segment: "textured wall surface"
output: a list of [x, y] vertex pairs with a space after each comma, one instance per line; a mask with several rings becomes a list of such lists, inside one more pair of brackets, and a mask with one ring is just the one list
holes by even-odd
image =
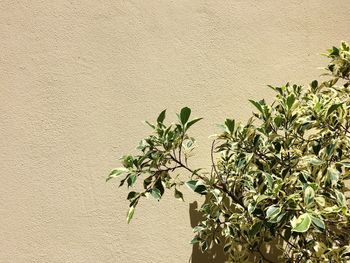
[[[159, 203], [153, 200], [144, 200], [136, 211], [134, 221], [127, 226], [125, 218], [128, 205], [125, 189], [117, 189], [118, 181], [105, 184], [105, 178], [110, 169], [119, 165], [117, 158], [133, 150], [138, 142], [149, 130], [140, 121], [154, 119], [162, 109], [167, 108], [171, 118], [175, 119], [175, 112], [183, 106], [190, 106], [196, 116], [206, 118], [191, 131], [197, 137], [199, 147], [194, 165], [205, 165], [209, 157], [209, 135], [215, 133], [217, 124], [230, 116], [242, 121], [253, 111], [247, 99], [269, 98], [273, 93], [264, 84], [284, 84], [287, 80], [305, 84], [322, 73], [317, 67], [325, 65], [326, 59], [317, 55], [332, 45], [338, 45], [340, 40], [349, 40], [350, 16], [350, 1], [295, 1], [207, 1], [187, 0], [165, 1], [97, 0], [11, 1], [0, 1], [0, 182], [0, 262], [33, 263], [61, 262], [176, 263], [188, 262], [193, 248], [187, 243], [192, 239], [189, 201], [193, 202], [195, 197], [185, 190], [186, 204], [174, 200], [170, 194]], [[207, 262], [197, 258], [194, 263]]]

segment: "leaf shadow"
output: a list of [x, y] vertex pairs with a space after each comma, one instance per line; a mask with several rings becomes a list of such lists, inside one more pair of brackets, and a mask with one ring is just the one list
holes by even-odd
[[[226, 261], [227, 260], [224, 254], [223, 249], [221, 246], [216, 245], [209, 251], [202, 253], [198, 245], [199, 244], [194, 244], [192, 250], [192, 252], [191, 256], [189, 260], [190, 263], [222, 263]], [[196, 201], [189, 204], [190, 223], [192, 228], [196, 226], [202, 219], [202, 213], [197, 210], [198, 206], [198, 204]]]

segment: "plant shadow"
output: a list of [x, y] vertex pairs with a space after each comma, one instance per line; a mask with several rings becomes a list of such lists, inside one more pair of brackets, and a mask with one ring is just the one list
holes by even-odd
[[[213, 248], [203, 253], [202, 252], [199, 247], [198, 244], [194, 244], [192, 250], [192, 254], [188, 262], [191, 263], [224, 263], [228, 260], [223, 251], [223, 247], [215, 244]], [[282, 251], [276, 248], [282, 246], [284, 241], [280, 238], [277, 238], [272, 241], [265, 243], [261, 248], [265, 258], [269, 260], [265, 262], [277, 262], [278, 257], [282, 256]], [[198, 204], [196, 201], [189, 204], [190, 223], [192, 228], [198, 225], [199, 222], [203, 220], [203, 214], [197, 210], [198, 208]], [[252, 254], [250, 258], [251, 262], [260, 262], [261, 258], [257, 255]]]
[[[226, 261], [227, 260], [224, 254], [223, 249], [221, 246], [216, 245], [209, 251], [202, 253], [198, 245], [199, 244], [194, 244], [192, 250], [192, 254], [189, 260], [190, 263], [222, 263]], [[198, 206], [198, 204], [195, 200], [195, 202], [189, 204], [190, 223], [192, 228], [196, 226], [202, 219], [202, 213], [197, 210]]]

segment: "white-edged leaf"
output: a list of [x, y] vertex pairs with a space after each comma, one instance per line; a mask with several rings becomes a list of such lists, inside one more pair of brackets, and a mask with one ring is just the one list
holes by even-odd
[[332, 187], [335, 187], [337, 184], [339, 180], [340, 174], [340, 172], [336, 169], [332, 167], [329, 167], [327, 170], [327, 180], [330, 182]]
[[129, 171], [127, 168], [123, 167], [118, 167], [120, 168], [113, 169], [109, 175], [106, 180], [106, 182], [109, 181], [109, 180], [119, 176], [120, 175]]
[[324, 207], [326, 205], [326, 201], [324, 197], [320, 196], [316, 196], [315, 199], [316, 203], [321, 206]]
[[316, 156], [312, 155], [307, 155], [309, 156], [305, 156], [301, 158], [301, 160], [310, 164], [317, 166], [324, 164], [324, 161], [320, 159]]
[[269, 207], [266, 211], [266, 218], [270, 219], [268, 220], [273, 220], [275, 218], [280, 214], [281, 210], [282, 209], [278, 206], [275, 206], [273, 205]]
[[306, 206], [307, 206], [313, 202], [314, 201], [315, 193], [314, 189], [310, 186], [307, 186], [304, 192], [304, 202]]
[[257, 204], [266, 199], [271, 198], [269, 196], [265, 195], [257, 195], [252, 198], [256, 201], [256, 205]]
[[293, 232], [297, 232], [301, 233], [305, 232], [310, 228], [311, 222], [311, 217], [308, 213], [304, 213], [297, 218], [292, 219], [291, 223]]
[[345, 167], [350, 168], [350, 159], [345, 159], [339, 162], [337, 163]]
[[131, 206], [128, 211], [127, 218], [127, 223], [129, 224], [134, 214], [135, 207], [133, 206]]
[[199, 193], [200, 194], [204, 194], [205, 190], [206, 192], [206, 187], [200, 180], [196, 181], [198, 180], [189, 180], [191, 181], [187, 181], [185, 184], [191, 189], [195, 192]]
[[342, 193], [337, 190], [335, 190], [336, 200], [339, 207], [345, 207], [346, 205], [346, 199], [343, 193]]

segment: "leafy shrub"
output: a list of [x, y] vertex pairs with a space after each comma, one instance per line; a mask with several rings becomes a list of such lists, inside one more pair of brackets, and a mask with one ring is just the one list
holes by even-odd
[[[279, 87], [270, 86], [277, 94], [273, 102], [269, 104], [264, 101], [250, 101], [257, 110], [245, 124], [239, 123], [232, 119], [226, 119], [220, 134], [216, 135], [211, 147], [212, 167], [210, 172], [189, 168], [188, 159], [194, 147], [195, 140], [188, 133], [191, 126], [201, 119], [191, 119], [191, 110], [186, 107], [179, 112], [177, 123], [168, 125], [164, 123], [166, 111], [162, 111], [154, 124], [147, 123], [153, 131], [151, 135], [141, 141], [139, 146], [140, 154], [135, 156], [127, 155], [122, 158], [123, 167], [113, 170], [107, 180], [122, 175], [126, 176], [120, 181], [120, 187], [126, 182], [128, 187], [132, 187], [138, 180], [143, 179], [143, 192], [130, 191], [126, 198], [131, 202], [126, 221], [130, 222], [140, 198], [153, 196], [157, 200], [161, 199], [166, 189], [173, 189], [175, 198], [183, 199], [183, 195], [180, 191], [181, 186], [185, 184], [195, 192], [206, 197], [205, 201], [199, 210], [203, 213], [203, 220], [194, 228], [195, 236], [191, 243], [198, 243], [203, 251], [211, 249], [214, 242], [220, 244], [231, 262], [274, 262], [267, 257], [266, 244], [279, 251], [279, 262], [350, 262], [350, 213], [345, 182], [350, 176], [350, 58], [349, 45], [343, 41], [339, 48], [334, 47], [325, 54], [331, 61], [326, 69], [329, 80], [320, 83], [315, 80], [307, 87], [289, 84]], [[187, 171], [191, 176], [186, 183], [178, 177], [177, 171]]]

